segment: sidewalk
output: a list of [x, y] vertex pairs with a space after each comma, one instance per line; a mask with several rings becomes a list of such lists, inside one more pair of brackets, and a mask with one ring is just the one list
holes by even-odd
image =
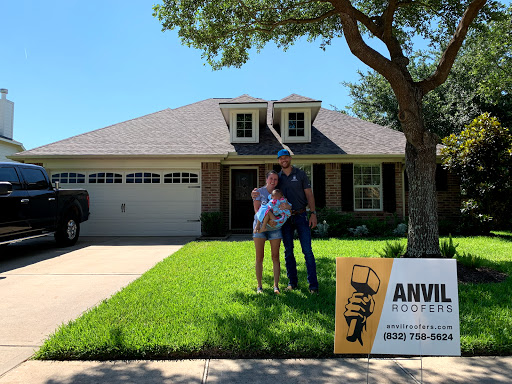
[[0, 384], [61, 384], [78, 383], [82, 384], [103, 383], [115, 384], [184, 383], [227, 383], [263, 384], [270, 383], [288, 384], [363, 383], [429, 383], [433, 384], [460, 383], [512, 383], [512, 357], [424, 357], [426, 358], [394, 359], [364, 358], [261, 360], [208, 360], [152, 361], [76, 362], [53, 362], [27, 361], [0, 378]]

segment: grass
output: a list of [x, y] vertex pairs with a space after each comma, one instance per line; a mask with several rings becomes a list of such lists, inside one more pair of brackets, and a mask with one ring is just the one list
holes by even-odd
[[[60, 327], [44, 344], [36, 354], [36, 358], [64, 360], [69, 359], [135, 359], [225, 357], [333, 357], [335, 304], [335, 257], [376, 257], [388, 239], [330, 239], [313, 241], [321, 294], [311, 296], [307, 289], [305, 268], [302, 256], [298, 257], [299, 279], [301, 289], [276, 296], [272, 292], [272, 270], [269, 248], [264, 261], [264, 295], [255, 294], [254, 251], [253, 242], [198, 242], [190, 243], [157, 265], [131, 284], [78, 319]], [[459, 285], [461, 336], [461, 347], [464, 355], [509, 355], [512, 351], [512, 278], [508, 278], [503, 284]], [[459, 252], [470, 252], [483, 258], [485, 265], [512, 275], [511, 251], [512, 237], [508, 232], [496, 237], [455, 238]], [[286, 275], [282, 261], [281, 286], [286, 286]], [[298, 242], [295, 248], [301, 252]]]

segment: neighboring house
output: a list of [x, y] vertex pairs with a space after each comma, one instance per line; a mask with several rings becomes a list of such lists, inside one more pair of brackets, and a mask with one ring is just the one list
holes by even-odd
[[[253, 213], [250, 191], [255, 187], [264, 185], [266, 172], [277, 167], [277, 151], [284, 147], [292, 152], [294, 165], [302, 167], [309, 174], [318, 207], [329, 207], [363, 217], [406, 217], [407, 192], [404, 177], [404, 160], [405, 138], [402, 133], [323, 108], [320, 101], [293, 94], [278, 101], [268, 101], [245, 95], [230, 99], [209, 99], [174, 109], [168, 109], [20, 153], [11, 157], [17, 160], [44, 165], [52, 176], [52, 181], [59, 181], [62, 187], [82, 186], [90, 192], [91, 217], [83, 226], [83, 235], [122, 235], [159, 236], [200, 235], [200, 212], [223, 211], [226, 228], [234, 232], [251, 230]], [[438, 195], [440, 217], [448, 218], [458, 215], [459, 188], [457, 180], [444, 172], [439, 172]]]
[[1, 88], [0, 91], [1, 96], [0, 99], [0, 162], [5, 161], [13, 161], [6, 157], [25, 150], [22, 144], [13, 140], [13, 125], [14, 103], [6, 98], [8, 91], [9, 90]]

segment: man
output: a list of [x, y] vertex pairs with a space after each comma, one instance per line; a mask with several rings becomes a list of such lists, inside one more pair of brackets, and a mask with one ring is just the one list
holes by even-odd
[[[314, 294], [318, 294], [318, 284], [315, 258], [312, 250], [311, 239], [311, 228], [315, 228], [317, 224], [317, 218], [315, 208], [315, 201], [310, 182], [304, 171], [292, 166], [290, 152], [286, 149], [281, 149], [277, 155], [278, 161], [282, 169], [279, 175], [279, 180], [278, 187], [292, 206], [292, 215], [281, 228], [285, 250], [285, 261], [289, 283], [287, 289], [292, 290], [296, 289], [298, 285], [298, 280], [296, 264], [296, 260], [294, 254], [294, 231], [297, 230], [306, 265], [310, 292]], [[306, 208], [309, 205], [310, 213], [310, 217], [308, 222]], [[252, 195], [253, 199], [259, 195], [253, 191]]]

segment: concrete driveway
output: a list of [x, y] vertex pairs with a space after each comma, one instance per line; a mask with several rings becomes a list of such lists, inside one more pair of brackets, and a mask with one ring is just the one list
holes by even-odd
[[164, 238], [82, 237], [75, 246], [68, 248], [57, 248], [52, 238], [37, 239], [13, 245], [0, 250], [0, 377], [30, 357], [50, 334], [54, 332], [59, 326], [70, 321], [127, 285], [156, 264], [180, 248], [194, 238]]

